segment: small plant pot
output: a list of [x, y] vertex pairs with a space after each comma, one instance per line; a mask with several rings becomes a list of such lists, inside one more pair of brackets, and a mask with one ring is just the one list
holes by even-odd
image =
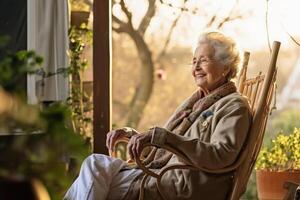
[[90, 13], [91, 12], [83, 11], [71, 11], [71, 25], [76, 27], [79, 28], [82, 23], [83, 23], [87, 24], [88, 22], [89, 17]]
[[257, 170], [256, 172], [257, 190], [258, 194], [258, 198], [261, 200], [280, 200], [284, 199], [285, 194], [286, 195], [287, 191], [283, 186], [286, 181], [288, 181], [300, 183], [300, 171], [290, 171], [274, 172], [263, 170]]

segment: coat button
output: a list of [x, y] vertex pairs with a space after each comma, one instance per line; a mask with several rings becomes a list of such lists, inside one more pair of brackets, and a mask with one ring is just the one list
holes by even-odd
[[208, 126], [208, 122], [206, 121], [205, 120], [202, 124], [202, 126], [206, 128]]

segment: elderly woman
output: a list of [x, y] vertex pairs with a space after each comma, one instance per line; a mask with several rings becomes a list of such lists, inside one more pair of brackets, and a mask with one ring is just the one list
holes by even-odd
[[[175, 163], [183, 163], [208, 169], [221, 169], [234, 163], [239, 154], [248, 132], [251, 122], [251, 115], [247, 100], [238, 93], [235, 84], [230, 80], [236, 76], [238, 66], [240, 62], [239, 52], [234, 41], [220, 32], [209, 32], [201, 35], [194, 53], [192, 61], [192, 74], [199, 89], [181, 104], [170, 118], [164, 127], [154, 127], [142, 134], [138, 134], [134, 129], [127, 128], [115, 130], [108, 133], [107, 138], [107, 146], [111, 151], [118, 138], [126, 136], [131, 137], [128, 146], [129, 154], [134, 160], [140, 153], [144, 144], [151, 143], [157, 147], [151, 151], [149, 156], [145, 160], [146, 164], [155, 171], [160, 170], [163, 166]], [[142, 170], [128, 167], [126, 162], [100, 154], [95, 154], [88, 157], [83, 164], [79, 176], [67, 193], [64, 198], [81, 200], [90, 199], [137, 199], [142, 176]], [[232, 173], [215, 174], [184, 169], [175, 169], [167, 172], [163, 177], [161, 182], [164, 193], [169, 199], [200, 199], [221, 200], [226, 199], [232, 184]], [[162, 199], [158, 191], [155, 178], [149, 176], [146, 181], [144, 199]], [[174, 148], [183, 155], [183, 159], [171, 153], [164, 151], [162, 147], [170, 147]]]

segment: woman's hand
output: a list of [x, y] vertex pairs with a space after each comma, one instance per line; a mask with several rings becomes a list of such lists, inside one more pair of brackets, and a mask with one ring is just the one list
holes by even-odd
[[148, 131], [148, 132], [143, 133], [132, 136], [127, 146], [129, 154], [131, 158], [131, 159], [135, 160], [140, 154], [142, 150], [142, 147], [146, 144], [151, 142], [152, 134], [152, 133]]
[[127, 136], [127, 132], [123, 129], [115, 129], [117, 130], [113, 130], [107, 133], [106, 146], [110, 151], [114, 151], [114, 146], [116, 141], [121, 138]]

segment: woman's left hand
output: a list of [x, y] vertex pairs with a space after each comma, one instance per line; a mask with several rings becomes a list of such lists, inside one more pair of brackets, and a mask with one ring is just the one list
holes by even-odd
[[142, 147], [146, 144], [151, 142], [152, 134], [151, 132], [147, 131], [147, 132], [139, 134], [133, 135], [129, 141], [127, 146], [129, 154], [131, 158], [131, 159], [135, 160], [140, 154], [142, 150]]

